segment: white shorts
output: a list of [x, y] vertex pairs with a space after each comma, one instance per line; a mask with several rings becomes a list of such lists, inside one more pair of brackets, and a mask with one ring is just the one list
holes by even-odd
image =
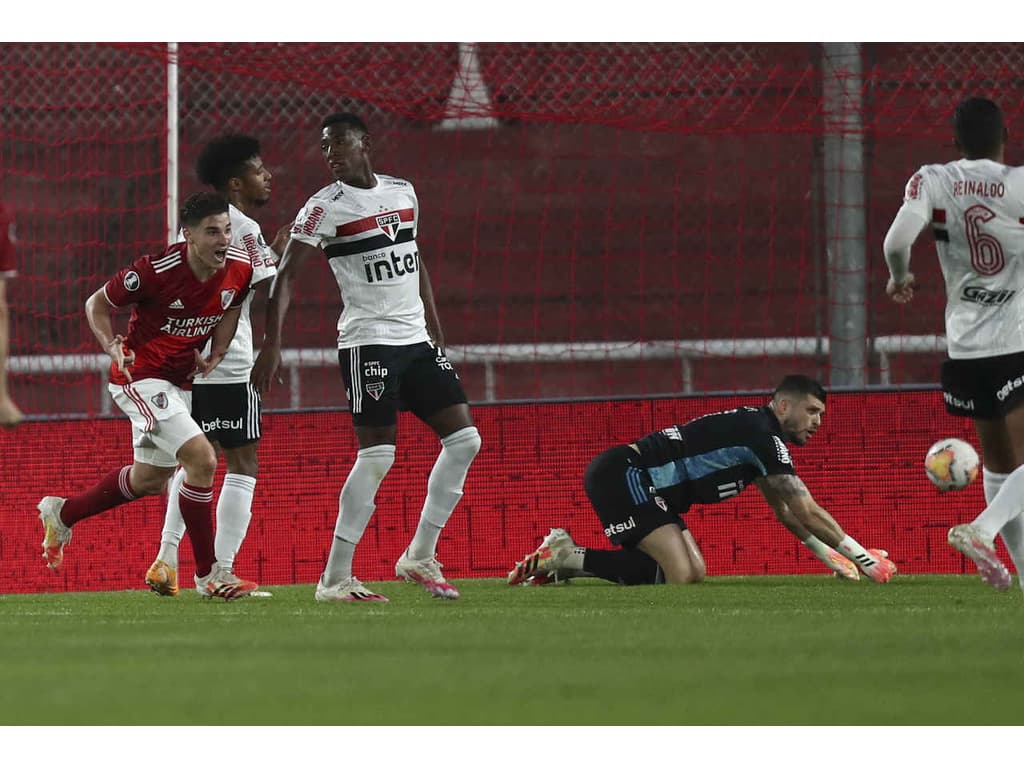
[[202, 428], [191, 418], [191, 393], [161, 379], [147, 378], [124, 385], [107, 384], [114, 401], [131, 420], [135, 462], [154, 466], [174, 468], [179, 463], [176, 456], [181, 446], [194, 437], [203, 435]]

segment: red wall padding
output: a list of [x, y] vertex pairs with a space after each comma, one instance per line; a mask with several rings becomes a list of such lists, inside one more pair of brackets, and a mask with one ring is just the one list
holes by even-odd
[[[591, 457], [606, 447], [713, 410], [759, 402], [759, 398], [707, 397], [682, 399], [478, 406], [473, 411], [484, 445], [471, 470], [464, 497], [442, 538], [438, 554], [451, 578], [503, 576], [515, 560], [534, 547], [551, 526], [564, 526], [584, 546], [607, 545], [582, 489], [582, 473]], [[932, 441], [954, 435], [977, 444], [969, 422], [946, 416], [938, 392], [833, 394], [823, 427], [810, 445], [794, 449], [796, 467], [817, 500], [864, 546], [888, 548], [903, 573], [962, 573], [964, 560], [944, 543], [949, 526], [972, 518], [984, 505], [980, 481], [960, 493], [941, 494], [925, 479], [921, 460]], [[60, 574], [49, 573], [42, 559], [35, 505], [41, 496], [79, 494], [112, 468], [131, 461], [127, 419], [30, 423], [0, 436], [0, 593], [141, 588], [144, 572], [158, 549], [163, 514], [161, 498], [143, 499], [77, 525]], [[237, 563], [238, 572], [267, 584], [314, 582], [321, 571], [332, 539], [339, 492], [356, 450], [347, 411], [266, 415], [253, 523]], [[731, 501], [692, 509], [686, 518], [706, 557], [709, 575], [823, 573], [821, 565], [775, 520], [756, 488]], [[440, 446], [425, 427], [403, 414], [396, 462], [377, 495], [377, 511], [356, 554], [356, 574], [366, 580], [393, 578], [393, 565], [415, 530], [428, 474]], [[190, 573], [190, 548], [183, 546], [182, 573]]]

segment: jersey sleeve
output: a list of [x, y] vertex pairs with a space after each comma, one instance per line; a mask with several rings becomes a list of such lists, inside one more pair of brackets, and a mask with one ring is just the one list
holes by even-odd
[[319, 247], [323, 240], [333, 235], [333, 227], [328, 219], [327, 211], [328, 201], [311, 198], [297, 215], [291, 230], [291, 237], [306, 244]]
[[413, 188], [411, 194], [413, 202], [413, 236], [415, 239], [418, 235], [419, 211], [418, 198]]
[[901, 211], [908, 211], [914, 213], [926, 222], [931, 220], [932, 214], [932, 205], [929, 194], [928, 183], [929, 176], [926, 166], [922, 166], [908, 181], [905, 190], [903, 203]]
[[796, 474], [791, 455], [785, 442], [775, 434], [766, 434], [752, 446], [754, 451], [764, 468], [766, 476], [777, 475], [792, 475]]
[[240, 243], [249, 256], [253, 269], [253, 273], [250, 284], [255, 285], [276, 275], [276, 261], [271, 250], [266, 242], [260, 229], [256, 227], [254, 230], [243, 233], [240, 239]]
[[144, 256], [136, 259], [133, 263], [119, 271], [105, 284], [103, 289], [106, 297], [110, 304], [116, 307], [123, 307], [140, 302], [155, 293], [159, 279], [152, 266], [150, 256]]

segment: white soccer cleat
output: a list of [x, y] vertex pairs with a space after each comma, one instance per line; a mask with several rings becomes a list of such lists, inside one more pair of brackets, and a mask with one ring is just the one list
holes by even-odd
[[[554, 527], [542, 541], [539, 547], [516, 564], [507, 577], [508, 584], [513, 585], [523, 583], [529, 580], [536, 586], [559, 580], [557, 573], [564, 565], [566, 560], [575, 547], [575, 543], [564, 529]], [[548, 577], [555, 574], [554, 578], [546, 579], [537, 577]]]
[[947, 538], [949, 544], [974, 562], [983, 581], [998, 590], [1003, 591], [1008, 590], [1012, 582], [1012, 578], [1008, 570], [998, 557], [993, 542], [985, 540], [973, 525], [967, 524], [961, 524], [950, 529]]
[[219, 598], [230, 601], [249, 596], [259, 588], [257, 583], [239, 578], [229, 570], [215, 563], [209, 574], [205, 577], [194, 576], [194, 579], [197, 593], [206, 598]]
[[455, 600], [459, 598], [460, 594], [457, 588], [446, 580], [441, 570], [442, 566], [435, 557], [420, 561], [412, 560], [408, 555], [407, 549], [396, 563], [395, 569], [396, 577], [420, 584], [427, 592], [436, 597]]
[[63, 547], [72, 540], [72, 530], [62, 522], [59, 514], [67, 499], [60, 497], [46, 496], [38, 503], [39, 517], [44, 529], [44, 538], [42, 542], [43, 556], [51, 570], [57, 571], [63, 561]]
[[385, 596], [375, 593], [364, 587], [358, 579], [353, 576], [334, 586], [325, 586], [322, 581], [318, 581], [315, 593], [315, 600], [319, 602], [343, 602], [350, 603], [365, 602], [386, 603], [390, 602]]

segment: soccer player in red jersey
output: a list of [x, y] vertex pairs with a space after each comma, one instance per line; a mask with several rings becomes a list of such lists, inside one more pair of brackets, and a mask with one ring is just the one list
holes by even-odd
[[[247, 255], [230, 252], [231, 232], [228, 202], [216, 192], [205, 192], [191, 196], [182, 207], [184, 239], [156, 256], [143, 256], [119, 272], [85, 302], [86, 316], [98, 342], [111, 356], [109, 389], [115, 402], [131, 420], [135, 463], [113, 470], [87, 492], [68, 498], [47, 496], [37, 505], [44, 530], [43, 555], [52, 570], [59, 568], [74, 525], [87, 518], [146, 495], [159, 494], [180, 463], [187, 473], [179, 494], [179, 502], [196, 559], [196, 588], [202, 595], [230, 600], [249, 595], [258, 585], [241, 579], [216, 563], [211, 519], [212, 487], [217, 461], [212, 445], [190, 415], [191, 378], [209, 373], [223, 358], [236, 329], [241, 308], [254, 270]], [[133, 304], [127, 338], [113, 332], [113, 311]], [[199, 351], [212, 338], [210, 357], [203, 358]]]
[[23, 414], [9, 396], [7, 378], [7, 359], [9, 347], [9, 309], [6, 294], [6, 282], [17, 275], [14, 257], [14, 225], [2, 203], [0, 203], [0, 426], [12, 428], [22, 421]]

